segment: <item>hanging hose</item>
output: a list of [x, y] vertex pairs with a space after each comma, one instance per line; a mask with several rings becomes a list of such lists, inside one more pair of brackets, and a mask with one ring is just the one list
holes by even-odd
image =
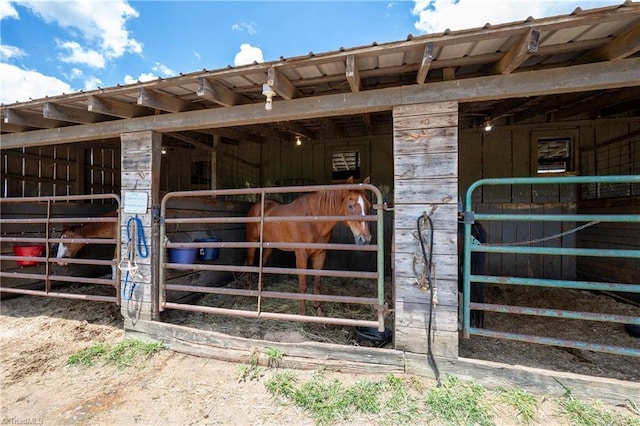
[[[430, 292], [430, 305], [427, 340], [427, 354], [431, 362], [434, 372], [438, 387], [441, 387], [440, 374], [432, 350], [432, 322], [435, 312], [435, 307], [437, 303], [436, 288], [436, 284], [432, 272], [433, 241], [434, 233], [432, 220], [429, 215], [425, 211], [425, 214], [419, 217], [417, 221], [417, 232], [419, 239], [424, 262], [424, 271]], [[429, 242], [428, 253], [425, 245], [425, 239], [421, 228], [426, 220], [429, 232]]]
[[[138, 274], [138, 266], [136, 260], [137, 254], [142, 258], [147, 258], [149, 254], [148, 246], [145, 238], [143, 225], [141, 220], [137, 215], [128, 219], [127, 226], [127, 245], [126, 254], [121, 260], [118, 266], [119, 269], [126, 272], [124, 283], [122, 290], [122, 298], [125, 300], [130, 300], [133, 294], [136, 285], [134, 280]], [[128, 284], [131, 279], [131, 285], [127, 295]]]

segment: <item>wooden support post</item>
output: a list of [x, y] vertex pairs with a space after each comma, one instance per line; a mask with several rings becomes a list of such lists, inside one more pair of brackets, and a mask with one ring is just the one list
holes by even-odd
[[[159, 193], [162, 138], [160, 133], [149, 131], [143, 131], [134, 133], [121, 134], [122, 169], [122, 189], [123, 209], [121, 229], [121, 238], [122, 246], [120, 259], [125, 259], [124, 265], [128, 256], [128, 247], [129, 239], [134, 236], [128, 236], [127, 224], [136, 217], [141, 220], [148, 249], [149, 256], [145, 258], [140, 256], [135, 247], [131, 247], [132, 252], [136, 249], [136, 255], [134, 259], [138, 267], [133, 279], [127, 280], [125, 289], [126, 271], [121, 272], [121, 287], [123, 291], [122, 306], [121, 312], [125, 319], [129, 319], [135, 324], [138, 319], [150, 320], [157, 317], [157, 299], [159, 283], [157, 277], [157, 267], [159, 255], [159, 223], [153, 218], [153, 207], [160, 207], [160, 191]], [[144, 213], [133, 213], [127, 212], [127, 205], [128, 193], [137, 199], [146, 195], [148, 202]], [[134, 229], [133, 224], [138, 222], [131, 222], [130, 230]]]
[[[458, 309], [457, 286], [458, 275], [457, 254], [458, 129], [458, 111], [456, 102], [439, 102], [435, 103], [400, 106], [393, 108], [394, 144], [394, 225], [393, 248], [395, 303], [395, 348], [414, 353], [427, 353], [429, 337], [434, 355], [455, 360], [458, 355], [457, 313]], [[429, 316], [432, 310], [429, 290], [419, 288], [413, 265], [414, 259], [422, 259], [420, 243], [414, 236], [417, 230], [417, 221], [425, 212], [430, 215], [433, 223], [433, 246], [434, 282], [437, 298], [433, 313], [431, 336], [428, 336]]]

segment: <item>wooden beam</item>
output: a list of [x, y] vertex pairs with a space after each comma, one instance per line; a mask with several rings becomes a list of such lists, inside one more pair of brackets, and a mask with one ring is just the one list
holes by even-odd
[[313, 139], [312, 133], [306, 128], [301, 124], [294, 122], [289, 121], [285, 122], [281, 122], [277, 124], [281, 127], [296, 135], [302, 136], [307, 139]]
[[344, 130], [337, 126], [334, 120], [331, 120], [326, 118], [322, 118], [317, 120], [323, 127], [327, 129], [328, 132], [335, 138], [343, 137], [344, 135]]
[[140, 88], [138, 93], [137, 104], [140, 105], [164, 111], [173, 112], [181, 112], [195, 109], [195, 105], [192, 103], [184, 101], [174, 96], [166, 94], [146, 88]]
[[614, 38], [612, 41], [592, 51], [587, 53], [576, 60], [577, 65], [596, 61], [610, 61], [623, 59], [639, 51], [640, 51], [640, 25], [636, 25]]
[[299, 91], [283, 74], [278, 71], [276, 67], [270, 67], [268, 71], [267, 79], [267, 83], [278, 95], [287, 100], [301, 97], [301, 93]]
[[209, 80], [205, 77], [200, 77], [198, 80], [198, 86], [196, 94], [201, 97], [217, 104], [228, 107], [249, 102], [245, 100], [239, 95], [232, 90], [217, 82]]
[[164, 134], [168, 136], [197, 147], [202, 148], [206, 150], [213, 150], [213, 143], [206, 143], [202, 141], [192, 138], [180, 133], [174, 132], [169, 132]]
[[88, 111], [122, 118], [132, 118], [152, 114], [152, 110], [145, 107], [118, 101], [101, 96], [91, 95], [88, 98]]
[[18, 132], [23, 132], [33, 130], [36, 128], [28, 126], [23, 125], [6, 123], [2, 123], [0, 126], [0, 132], [11, 132], [9, 133]]
[[45, 118], [41, 115], [24, 111], [17, 111], [10, 108], [4, 109], [3, 126], [3, 130], [9, 130], [4, 126], [9, 125], [24, 126], [38, 128], [54, 128], [66, 125], [67, 123], [62, 121]]
[[64, 105], [48, 102], [44, 104], [43, 111], [43, 117], [50, 119], [82, 124], [91, 123], [95, 123], [105, 121], [112, 120], [111, 116], [100, 114], [77, 108], [69, 107]]
[[361, 89], [361, 82], [358, 69], [356, 60], [355, 55], [349, 55], [346, 59], [346, 69], [345, 73], [352, 92], [359, 92]]
[[421, 84], [425, 82], [433, 60], [433, 56], [434, 46], [432, 42], [428, 42], [425, 47], [421, 63], [418, 69], [416, 80], [416, 83]]
[[99, 123], [2, 135], [3, 147], [10, 148], [14, 147], [48, 145], [79, 142], [104, 138], [118, 137], [122, 133], [144, 130], [154, 130], [162, 132], [219, 128], [276, 122], [280, 121], [313, 119], [371, 112], [387, 111], [398, 105], [438, 102], [448, 100], [460, 102], [476, 102], [523, 97], [640, 86], [640, 58], [630, 58], [620, 61], [602, 62], [566, 67], [458, 80], [429, 83], [428, 86], [418, 85], [395, 87], [356, 93], [345, 93], [305, 98], [284, 102], [272, 111], [266, 113], [263, 104], [253, 104], [217, 109], [215, 115], [209, 110], [200, 110]]
[[529, 31], [521, 38], [514, 45], [494, 66], [491, 71], [492, 74], [508, 74], [512, 72], [525, 61], [534, 53], [536, 53], [538, 49], [540, 33], [539, 29], [533, 28], [529, 28]]

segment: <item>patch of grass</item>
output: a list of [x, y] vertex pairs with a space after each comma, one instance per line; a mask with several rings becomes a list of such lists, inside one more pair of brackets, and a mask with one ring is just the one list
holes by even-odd
[[280, 350], [276, 348], [266, 347], [264, 351], [267, 358], [267, 363], [268, 367], [273, 368], [278, 368], [283, 357], [285, 353]]
[[498, 388], [496, 391], [498, 395], [498, 399], [514, 408], [517, 413], [517, 418], [524, 424], [528, 425], [532, 424], [538, 407], [538, 402], [535, 396], [528, 392], [520, 389], [514, 388], [508, 389]]
[[265, 387], [269, 393], [280, 400], [285, 401], [293, 399], [296, 390], [295, 385], [297, 378], [296, 374], [290, 370], [284, 370], [286, 371], [277, 372], [265, 382]]
[[581, 426], [598, 426], [602, 425], [619, 426], [640, 426], [640, 419], [636, 417], [624, 416], [609, 411], [600, 402], [587, 402], [575, 399], [570, 395], [558, 401], [561, 413], [572, 425]]
[[386, 378], [385, 384], [385, 388], [390, 395], [384, 404], [384, 415], [383, 424], [406, 424], [415, 422], [419, 414], [418, 407], [418, 398], [412, 395], [408, 389], [418, 387], [415, 381], [410, 382], [408, 388], [402, 380], [402, 379], [390, 373]]
[[133, 361], [141, 357], [147, 358], [160, 351], [166, 348], [165, 344], [154, 342], [148, 342], [137, 339], [126, 339], [114, 345], [110, 345], [105, 343], [96, 343], [89, 347], [70, 356], [67, 362], [70, 365], [93, 366], [98, 360], [122, 368], [132, 365]]
[[462, 382], [452, 376], [447, 376], [440, 387], [433, 388], [428, 394], [426, 400], [426, 406], [433, 417], [443, 419], [447, 424], [456, 425], [494, 425], [494, 417], [490, 408], [486, 403], [485, 391], [483, 387], [472, 382]]
[[67, 363], [70, 365], [93, 366], [96, 360], [101, 358], [108, 352], [109, 348], [107, 344], [103, 343], [95, 343], [90, 347], [71, 355], [68, 359]]
[[383, 380], [361, 380], [348, 387], [337, 380], [328, 381], [322, 373], [317, 372], [309, 382], [298, 384], [295, 374], [286, 371], [274, 374], [265, 384], [266, 390], [283, 403], [289, 402], [307, 411], [317, 424], [322, 425], [332, 424], [340, 420], [347, 420], [357, 413], [375, 415], [378, 423], [394, 425], [411, 423], [417, 421], [417, 398], [409, 396], [409, 391], [403, 383], [401, 379], [391, 374]]
[[260, 353], [256, 349], [251, 355], [248, 364], [244, 364], [240, 367], [238, 375], [239, 375], [239, 381], [258, 380], [264, 376], [266, 370], [259, 366], [259, 359]]

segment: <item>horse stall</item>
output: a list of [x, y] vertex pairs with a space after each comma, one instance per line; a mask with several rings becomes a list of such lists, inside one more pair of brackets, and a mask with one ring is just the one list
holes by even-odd
[[[119, 152], [114, 145], [101, 144], [103, 146], [88, 145], [84, 147], [62, 145], [53, 147], [28, 148], [2, 151], [3, 196], [1, 202], [1, 283], [0, 290], [3, 299], [21, 294], [120, 303], [119, 274], [115, 274], [119, 240], [111, 231], [104, 235], [85, 232], [98, 227], [115, 228], [118, 224], [119, 196], [110, 192], [119, 185]], [[63, 241], [77, 247], [74, 259], [58, 259], [58, 247]], [[86, 187], [89, 195], [74, 195], [81, 187]]]
[[[47, 246], [36, 267], [58, 269], [52, 244], [60, 242], [57, 220], [70, 224], [90, 214], [94, 221], [111, 208], [80, 200], [35, 221], [8, 198], [49, 197], [114, 194], [120, 198], [118, 252], [108, 265], [115, 266], [124, 327], [129, 334], [161, 340], [177, 351], [243, 362], [268, 347], [280, 349], [288, 366], [371, 372], [411, 373], [437, 378], [448, 373], [493, 387], [514, 385], [550, 394], [571, 394], [621, 402], [640, 392], [637, 364], [640, 341], [630, 334], [640, 321], [638, 305], [640, 114], [639, 4], [626, 3], [562, 16], [408, 38], [404, 40], [218, 70], [204, 70], [180, 76], [2, 106], [2, 294], [11, 293], [4, 279], [16, 269], [13, 245], [28, 240]], [[365, 189], [370, 207], [364, 216], [291, 212], [276, 218], [263, 213], [272, 207], [267, 198], [286, 203], [311, 193]], [[336, 222], [328, 242], [269, 241], [264, 230], [276, 222]], [[322, 270], [296, 263], [293, 248], [327, 250]], [[372, 241], [361, 246], [346, 221], [368, 223]], [[322, 291], [305, 290], [297, 275], [322, 276]], [[246, 264], [248, 248], [263, 253], [280, 248], [267, 260], [258, 254], [254, 265]], [[104, 144], [119, 154], [113, 164], [96, 154]], [[483, 185], [487, 179], [511, 179], [509, 185]], [[301, 299], [324, 307], [302, 312]], [[257, 238], [246, 231], [256, 223], [261, 230]], [[113, 185], [102, 184], [101, 177], [114, 175]], [[486, 256], [472, 270], [470, 263], [482, 253]]]

